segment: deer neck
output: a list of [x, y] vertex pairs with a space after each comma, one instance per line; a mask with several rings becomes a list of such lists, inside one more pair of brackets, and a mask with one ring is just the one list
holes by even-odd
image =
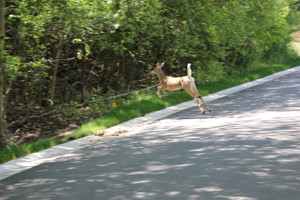
[[163, 81], [167, 78], [166, 77], [160, 69], [158, 74], [157, 72], [158, 77], [160, 82], [165, 82]]

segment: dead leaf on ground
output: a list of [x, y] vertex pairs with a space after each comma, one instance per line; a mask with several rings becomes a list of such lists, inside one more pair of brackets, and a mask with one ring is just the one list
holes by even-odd
[[98, 132], [94, 135], [101, 137], [101, 139], [109, 138], [110, 137], [114, 136], [118, 136], [124, 133], [126, 133], [129, 131], [127, 130], [120, 130], [113, 132], [109, 133], [111, 132], [107, 132], [102, 130]]

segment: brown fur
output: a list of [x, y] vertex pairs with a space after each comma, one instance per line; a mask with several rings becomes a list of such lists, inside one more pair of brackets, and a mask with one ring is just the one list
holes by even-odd
[[161, 69], [163, 67], [164, 63], [157, 63], [156, 66], [152, 72], [158, 76], [160, 83], [160, 84], [157, 88], [157, 93], [160, 98], [162, 98], [160, 91], [161, 90], [168, 90], [172, 91], [180, 89], [183, 89], [187, 91], [196, 101], [201, 112], [204, 114], [205, 112], [197, 98], [201, 98], [200, 99], [205, 107], [210, 113], [212, 111], [211, 110], [204, 101], [200, 94], [199, 93], [196, 87], [195, 81], [191, 74], [190, 64], [189, 63], [187, 67], [188, 71], [187, 76], [180, 77], [176, 77], [166, 76], [163, 73]]

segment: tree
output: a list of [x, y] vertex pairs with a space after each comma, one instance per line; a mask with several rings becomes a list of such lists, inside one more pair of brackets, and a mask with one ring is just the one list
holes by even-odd
[[4, 0], [0, 0], [0, 149], [4, 147], [5, 147], [6, 122], [5, 121], [5, 111], [4, 104], [5, 100], [4, 87], [4, 51], [5, 23], [4, 4], [5, 4]]

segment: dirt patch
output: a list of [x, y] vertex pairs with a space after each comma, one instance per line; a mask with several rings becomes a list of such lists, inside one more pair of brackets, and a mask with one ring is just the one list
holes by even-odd
[[72, 133], [76, 129], [80, 127], [81, 125], [94, 119], [101, 116], [96, 113], [88, 115], [83, 115], [75, 117], [68, 113], [58, 113], [56, 114], [50, 115], [46, 117], [42, 117], [28, 120], [24, 123], [13, 126], [8, 128], [8, 140], [11, 145], [16, 145], [33, 142], [43, 140], [59, 138]]

